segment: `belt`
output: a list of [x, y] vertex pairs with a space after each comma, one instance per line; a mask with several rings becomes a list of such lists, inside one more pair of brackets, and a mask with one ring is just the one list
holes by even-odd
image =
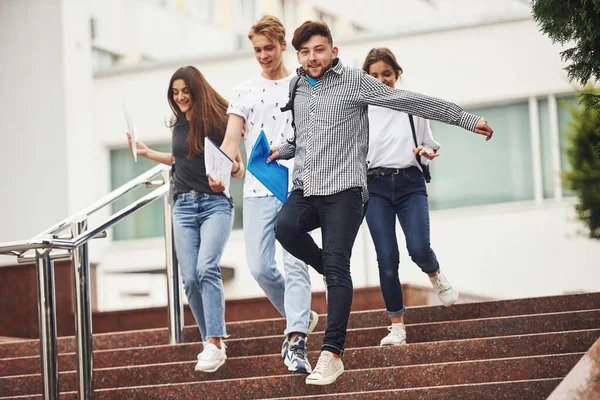
[[401, 168], [387, 168], [379, 167], [381, 168], [377, 168], [369, 169], [367, 172], [367, 176], [373, 176], [378, 175], [382, 176], [391, 175], [396, 175], [400, 173], [403, 169]]

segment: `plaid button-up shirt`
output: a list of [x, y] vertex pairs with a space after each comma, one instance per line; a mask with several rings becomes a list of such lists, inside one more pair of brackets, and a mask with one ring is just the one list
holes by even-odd
[[[303, 78], [299, 80], [294, 100], [295, 134], [295, 142], [289, 141], [276, 146], [282, 160], [295, 157], [295, 165], [293, 173], [293, 190], [302, 189], [305, 196], [331, 195], [355, 187], [363, 188], [363, 200], [367, 200], [366, 180], [368, 141], [368, 105], [381, 106], [421, 117], [460, 126], [473, 132], [479, 117], [463, 111], [459, 106], [450, 102], [408, 91], [388, 87], [358, 68], [344, 67], [340, 59], [335, 59], [332, 67], [318, 80], [314, 88]], [[301, 67], [296, 71], [301, 77], [306, 77], [305, 72]]]

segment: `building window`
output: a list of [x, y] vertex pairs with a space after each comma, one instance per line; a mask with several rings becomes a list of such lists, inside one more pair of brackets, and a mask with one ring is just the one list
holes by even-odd
[[[117, 241], [159, 237], [164, 236], [163, 201], [156, 201], [116, 224], [113, 229], [113, 240]], [[111, 180], [111, 190], [115, 189], [155, 166], [156, 163], [140, 156], [135, 164], [129, 148], [122, 148], [110, 150]], [[234, 229], [241, 229], [243, 217], [242, 202], [243, 179], [231, 179], [231, 193], [234, 200], [235, 215], [234, 224]], [[126, 194], [112, 204], [112, 212], [114, 213], [131, 203], [147, 194], [151, 190], [141, 187]], [[152, 145], [152, 148], [158, 151], [170, 152], [170, 144]]]
[[436, 140], [442, 144], [441, 155], [431, 164], [432, 180], [428, 187], [430, 205], [432, 209], [442, 209], [517, 201], [534, 200], [531, 158], [531, 145], [528, 102], [520, 102], [512, 104], [468, 109], [474, 114], [485, 116], [497, 133], [490, 142], [486, 142], [483, 137], [454, 126], [432, 121], [432, 129]]
[[[543, 180], [544, 198], [554, 198], [554, 170], [552, 160], [552, 140], [550, 130], [550, 122], [551, 114], [549, 108], [549, 102], [547, 98], [539, 99], [538, 101], [541, 149], [542, 153], [542, 168]], [[557, 98], [557, 109], [559, 137], [560, 172], [567, 171], [570, 169], [566, 155], [567, 142], [566, 137], [566, 133], [568, 125], [572, 119], [569, 107], [571, 105], [578, 106], [578, 102], [574, 96], [566, 96], [568, 97]], [[563, 196], [571, 196], [573, 195], [567, 184], [563, 182], [561, 186]]]

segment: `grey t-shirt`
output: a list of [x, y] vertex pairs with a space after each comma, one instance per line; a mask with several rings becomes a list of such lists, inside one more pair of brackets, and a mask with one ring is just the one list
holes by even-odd
[[[211, 189], [209, 185], [205, 167], [204, 155], [203, 151], [191, 158], [188, 158], [188, 139], [190, 127], [189, 122], [183, 116], [177, 120], [172, 130], [172, 154], [175, 159], [175, 194], [184, 193], [192, 191], [215, 194]], [[216, 132], [208, 136], [218, 145], [221, 146], [225, 132]]]

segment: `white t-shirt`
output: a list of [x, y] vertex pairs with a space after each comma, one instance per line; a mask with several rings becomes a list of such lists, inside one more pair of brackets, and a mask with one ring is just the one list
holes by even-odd
[[[413, 166], [420, 168], [413, 152], [415, 146], [408, 114], [382, 107], [374, 106], [369, 106], [368, 110], [369, 128], [369, 148], [367, 156], [368, 169], [381, 167], [390, 168], [407, 168]], [[430, 152], [437, 151], [441, 145], [434, 140], [428, 120], [413, 115], [417, 142], [422, 145]], [[431, 161], [421, 156], [421, 161], [425, 166]]]
[[[228, 114], [240, 115], [245, 121], [244, 140], [246, 155], [250, 156], [252, 148], [262, 129], [271, 145], [278, 145], [285, 140], [293, 138], [292, 118], [291, 111], [281, 112], [280, 108], [285, 106], [289, 97], [289, 84], [294, 75], [293, 74], [281, 80], [269, 80], [259, 75], [252, 78], [236, 86], [233, 91], [228, 110]], [[244, 186], [244, 197], [256, 197], [272, 195], [270, 191], [261, 184], [250, 172], [246, 171]], [[292, 184], [293, 160], [278, 160], [289, 169], [289, 190]]]

